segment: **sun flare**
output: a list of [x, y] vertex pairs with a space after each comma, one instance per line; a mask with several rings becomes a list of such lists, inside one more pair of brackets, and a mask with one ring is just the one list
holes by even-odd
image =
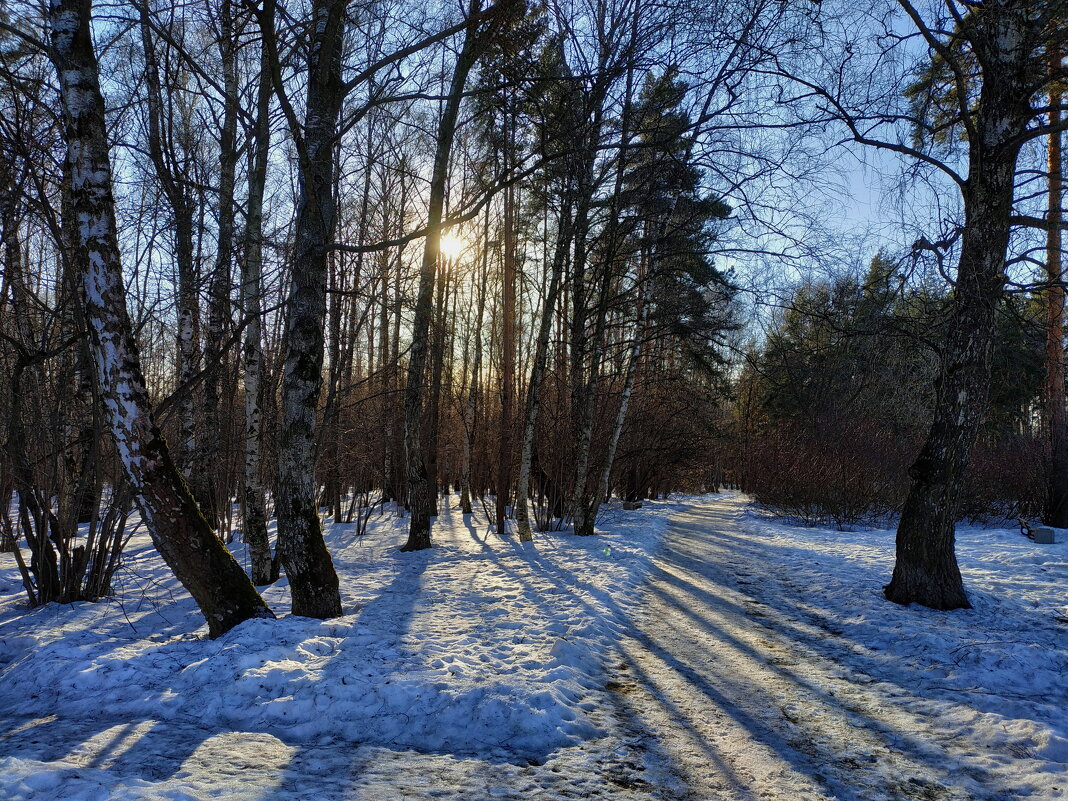
[[460, 236], [450, 233], [445, 233], [441, 235], [439, 248], [441, 255], [448, 259], [453, 259], [459, 256], [466, 248], [466, 244]]

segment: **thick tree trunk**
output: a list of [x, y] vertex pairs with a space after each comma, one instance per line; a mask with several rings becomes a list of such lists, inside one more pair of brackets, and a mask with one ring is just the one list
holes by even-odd
[[1032, 113], [1029, 104], [1033, 77], [1025, 31], [1027, 11], [1021, 8], [991, 10], [974, 36], [984, 72], [982, 91], [973, 119], [975, 134], [969, 144], [969, 178], [963, 189], [965, 225], [933, 417], [928, 437], [909, 472], [912, 481], [897, 530], [897, 557], [892, 579], [885, 589], [886, 598], [899, 604], [917, 603], [937, 609], [969, 608], [954, 550], [955, 521], [964, 475], [988, 398], [990, 378], [990, 357], [995, 331], [995, 313], [1002, 296], [1020, 138]]
[[[1048, 287], [1045, 293], [1046, 303], [1046, 367], [1045, 400], [1050, 447], [1051, 461], [1047, 499], [1043, 520], [1048, 525], [1060, 528], [1068, 528], [1068, 417], [1065, 405], [1065, 379], [1064, 316], [1065, 294], [1062, 263], [1062, 132], [1050, 133], [1048, 144], [1048, 225], [1046, 255], [1046, 267]], [[1061, 123], [1060, 107], [1063, 94], [1056, 87], [1050, 94], [1050, 124], [1055, 127]], [[1059, 56], [1051, 59], [1051, 67], [1059, 68]]]
[[[410, 551], [432, 547], [430, 519], [433, 501], [422, 434], [424, 423], [424, 400], [436, 267], [440, 252], [441, 226], [449, 163], [459, 108], [468, 75], [476, 59], [477, 36], [472, 23], [465, 33], [464, 43], [458, 56], [437, 134], [435, 155], [430, 189], [427, 225], [428, 230], [423, 253], [413, 326], [404, 403], [405, 418], [404, 441], [410, 523], [408, 540], [401, 550]], [[478, 12], [479, 0], [471, 0], [469, 17], [473, 18]]]
[[338, 578], [324, 540], [318, 511], [315, 474], [315, 427], [322, 382], [328, 255], [336, 221], [336, 204], [333, 189], [334, 167], [334, 141], [343, 98], [342, 65], [346, 0], [314, 0], [311, 12], [309, 77], [300, 170], [293, 264], [286, 319], [286, 354], [282, 393], [282, 424], [280, 440], [276, 510], [278, 519], [279, 553], [291, 586], [294, 614], [322, 619], [342, 615]]
[[[269, 112], [272, 89], [269, 64], [265, 52], [261, 57], [259, 84], [257, 91], [257, 114], [248, 177], [248, 194], [244, 252], [241, 262], [241, 301], [243, 315], [247, 321], [242, 349], [245, 421], [243, 493], [242, 497], [243, 537], [250, 553], [252, 582], [257, 585], [271, 584], [279, 577], [279, 563], [271, 555], [267, 525], [265, 495], [261, 477], [263, 348], [262, 343], [262, 272], [263, 206], [270, 138]], [[273, 14], [273, 7], [266, 10]]]
[[198, 604], [208, 622], [209, 636], [216, 637], [250, 617], [272, 616], [243, 571], [206, 522], [176, 468], [154, 421], [126, 306], [115, 219], [111, 171], [97, 63], [91, 40], [91, 0], [54, 0], [47, 6], [53, 58], [59, 77], [72, 186], [71, 200], [79, 225], [83, 298], [100, 390], [118, 455], [136, 496], [145, 524], [159, 552]]

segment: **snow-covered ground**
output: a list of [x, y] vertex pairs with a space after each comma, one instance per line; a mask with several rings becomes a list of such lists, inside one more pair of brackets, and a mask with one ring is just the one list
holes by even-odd
[[264, 593], [281, 620], [248, 622], [216, 641], [207, 640], [195, 609], [142, 537], [133, 540], [115, 601], [26, 611], [12, 557], [0, 554], [0, 796], [1, 800], [161, 799], [654, 798], [777, 799], [1068, 799], [1068, 623], [1068, 544], [1037, 545], [1008, 530], [961, 528], [958, 552], [975, 610], [943, 612], [889, 605], [880, 594], [892, 566], [893, 532], [791, 527], [728, 495], [652, 503], [637, 511], [608, 510], [594, 539], [544, 533], [532, 547], [489, 533], [484, 520], [447, 511], [438, 519], [435, 550], [401, 555], [405, 521], [377, 516], [363, 539], [349, 525], [330, 528], [327, 536], [341, 579], [346, 617], [324, 622], [289, 617], [285, 580]]
[[[776, 559], [792, 569], [764, 576], [763, 600], [774, 608], [781, 597], [796, 616], [831, 635], [828, 642], [841, 648], [841, 659], [931, 700], [930, 712], [945, 725], [959, 726], [961, 735], [978, 736], [992, 750], [1018, 751], [1021, 755], [1068, 764], [1068, 531], [1060, 531], [1056, 544], [1036, 544], [1022, 536], [1019, 530], [959, 525], [957, 532], [957, 556], [973, 609], [942, 612], [916, 607], [905, 608], [885, 603], [881, 591], [893, 570], [893, 530], [846, 530], [792, 528], [749, 509], [745, 520], [759, 537], [761, 550], [775, 550]], [[950, 707], [963, 701], [978, 714], [971, 719], [953, 719]]]
[[628, 694], [630, 711], [659, 736], [674, 763], [702, 798], [847, 799], [866, 801], [915, 798], [960, 801], [1068, 800], [1068, 629], [1061, 610], [1068, 601], [1068, 544], [1036, 545], [1015, 531], [964, 527], [959, 532], [959, 559], [975, 609], [946, 612], [888, 604], [881, 592], [893, 569], [894, 531], [866, 529], [848, 532], [789, 526], [729, 496], [676, 516], [663, 549], [654, 559], [642, 607], [621, 647], [635, 668]]
[[[191, 600], [172, 579], [143, 533], [131, 542], [116, 599], [105, 603], [47, 607], [27, 613], [12, 556], [0, 557], [0, 799], [203, 798], [205, 776], [184, 769], [219, 748], [252, 769], [263, 754], [268, 764], [291, 764], [320, 749], [310, 768], [316, 772], [357, 745], [379, 749], [374, 761], [395, 766], [389, 773], [419, 771], [417, 752], [450, 755], [449, 772], [470, 757], [458, 780], [470, 785], [476, 764], [537, 765], [565, 747], [589, 744], [579, 762], [604, 761], [605, 736], [617, 729], [604, 688], [604, 661], [624, 622], [615, 604], [634, 598], [670, 514], [683, 506], [661, 501], [634, 513], [610, 508], [600, 522], [601, 536], [586, 539], [558, 533], [539, 534], [533, 546], [489, 532], [483, 515], [471, 517], [446, 509], [435, 525], [435, 549], [401, 554], [407, 520], [376, 515], [362, 539], [349, 524], [328, 527], [328, 540], [342, 584], [344, 617], [324, 622], [288, 616], [289, 596], [285, 578], [263, 594], [281, 620], [252, 620], [211, 642]], [[352, 791], [358, 782], [327, 776], [321, 789], [303, 789], [315, 798], [368, 797]], [[137, 762], [142, 752], [159, 757], [171, 751], [173, 764], [147, 764], [147, 783]], [[236, 792], [224, 774], [219, 785], [226, 798]], [[270, 797], [277, 774], [260, 789]]]

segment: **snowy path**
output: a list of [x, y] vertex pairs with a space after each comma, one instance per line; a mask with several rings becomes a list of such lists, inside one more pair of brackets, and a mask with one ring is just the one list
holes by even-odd
[[[893, 563], [892, 532], [794, 528], [755, 513], [740, 497], [649, 503], [637, 512], [608, 511], [598, 538], [544, 533], [531, 548], [488, 533], [469, 518], [445, 511], [437, 524], [438, 547], [413, 556], [398, 553], [405, 521], [384, 515], [362, 541], [341, 525], [328, 533], [342, 579], [346, 617], [324, 622], [291, 617], [247, 623], [216, 641], [205, 640], [200, 619], [143, 537], [131, 545], [128, 588], [110, 603], [22, 610], [10, 556], [0, 554], [0, 801], [395, 801], [440, 799], [736, 801], [899, 801], [1065, 801], [1068, 797], [1068, 639], [1057, 617], [1068, 582], [1068, 544], [1035, 546], [1011, 531], [962, 528], [958, 550], [975, 610], [947, 613], [888, 605], [879, 591]], [[284, 581], [266, 591], [273, 609], [286, 612], [289, 592]]]
[[[907, 675], [908, 668], [874, 654], [888, 643], [854, 641], [842, 637], [841, 610], [809, 582], [831, 579], [818, 568], [810, 574], [781, 543], [769, 543], [750, 521], [742, 500], [729, 499], [687, 511], [672, 520], [663, 552], [655, 558], [644, 607], [632, 636], [621, 644], [632, 675], [613, 686], [640, 725], [655, 733], [658, 748], [688, 785], [693, 799], [766, 799], [868, 801], [899, 799], [1068, 799], [1065, 754], [1054, 754], [1058, 761], [1046, 762], [1008, 737], [991, 745], [960, 731], [959, 720], [999, 725], [1009, 721], [971, 707], [974, 697], [962, 692], [958, 702], [932, 703], [931, 681], [915, 672], [904, 682], [894, 668]], [[946, 616], [926, 610], [893, 608], [885, 613]], [[855, 597], [866, 594], [862, 585], [848, 589]], [[855, 613], [873, 599], [859, 597]]]

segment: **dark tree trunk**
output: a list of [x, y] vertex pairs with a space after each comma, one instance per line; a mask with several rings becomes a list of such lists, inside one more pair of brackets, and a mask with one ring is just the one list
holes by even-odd
[[932, 424], [920, 454], [908, 472], [912, 481], [899, 521], [895, 570], [884, 592], [889, 600], [903, 604], [916, 603], [938, 609], [969, 608], [954, 549], [955, 520], [964, 476], [977, 432], [987, 405], [990, 379], [990, 356], [995, 333], [995, 312], [1003, 294], [1017, 159], [1023, 132], [1033, 113], [1029, 103], [1036, 80], [1026, 3], [1008, 3], [985, 12], [969, 31], [984, 76], [969, 145], [969, 177], [963, 189], [965, 223]]
[[184, 484], [154, 421], [126, 306], [116, 229], [111, 170], [97, 62], [91, 40], [91, 0], [61, 0], [47, 6], [53, 58], [58, 74], [72, 184], [71, 202], [79, 221], [79, 257], [86, 322], [90, 332], [98, 383], [117, 452], [134, 492], [148, 531], [161, 555], [196, 601], [208, 622], [209, 636], [216, 637], [250, 617], [272, 616], [237, 562], [216, 537]]
[[460, 104], [468, 75], [477, 57], [475, 23], [473, 19], [478, 11], [478, 0], [472, 0], [468, 15], [473, 21], [465, 33], [464, 43], [458, 56], [437, 134], [427, 222], [428, 232], [424, 246], [415, 311], [404, 401], [404, 444], [410, 516], [409, 537], [402, 551], [412, 551], [432, 547], [430, 518], [433, 505], [427, 455], [422, 438], [424, 419], [424, 401], [436, 267], [440, 253], [441, 227], [449, 163]]
[[336, 203], [333, 190], [335, 138], [343, 98], [342, 63], [346, 0], [314, 0], [311, 13], [311, 39], [306, 116], [303, 128], [299, 188], [292, 274], [286, 314], [286, 355], [282, 394], [282, 424], [280, 440], [276, 512], [278, 520], [279, 554], [292, 588], [293, 614], [328, 619], [342, 614], [338, 578], [324, 540], [318, 511], [314, 470], [316, 413], [321, 392], [324, 348], [328, 254], [336, 222]]
[[[1046, 369], [1045, 400], [1051, 456], [1051, 462], [1047, 500], [1043, 520], [1048, 525], [1060, 528], [1068, 528], [1068, 417], [1065, 406], [1064, 325], [1065, 290], [1063, 285], [1062, 250], [1062, 132], [1056, 131], [1049, 135], [1048, 150], [1048, 225], [1046, 255], [1046, 267], [1048, 286], [1046, 290]], [[1051, 126], [1057, 127], [1061, 121], [1060, 106], [1063, 98], [1058, 84], [1049, 96]], [[1059, 67], [1059, 47], [1057, 56], [1051, 59], [1051, 68]]]
[[[279, 562], [271, 555], [267, 523], [265, 495], [261, 478], [263, 353], [262, 338], [262, 276], [263, 204], [270, 139], [270, 101], [272, 89], [268, 59], [265, 52], [261, 54], [259, 82], [257, 89], [257, 113], [250, 156], [244, 252], [241, 262], [241, 296], [242, 312], [247, 321], [242, 349], [245, 422], [243, 495], [242, 500], [243, 537], [250, 554], [252, 582], [257, 585], [271, 584], [279, 578]], [[273, 2], [266, 0], [264, 14], [273, 14]]]

